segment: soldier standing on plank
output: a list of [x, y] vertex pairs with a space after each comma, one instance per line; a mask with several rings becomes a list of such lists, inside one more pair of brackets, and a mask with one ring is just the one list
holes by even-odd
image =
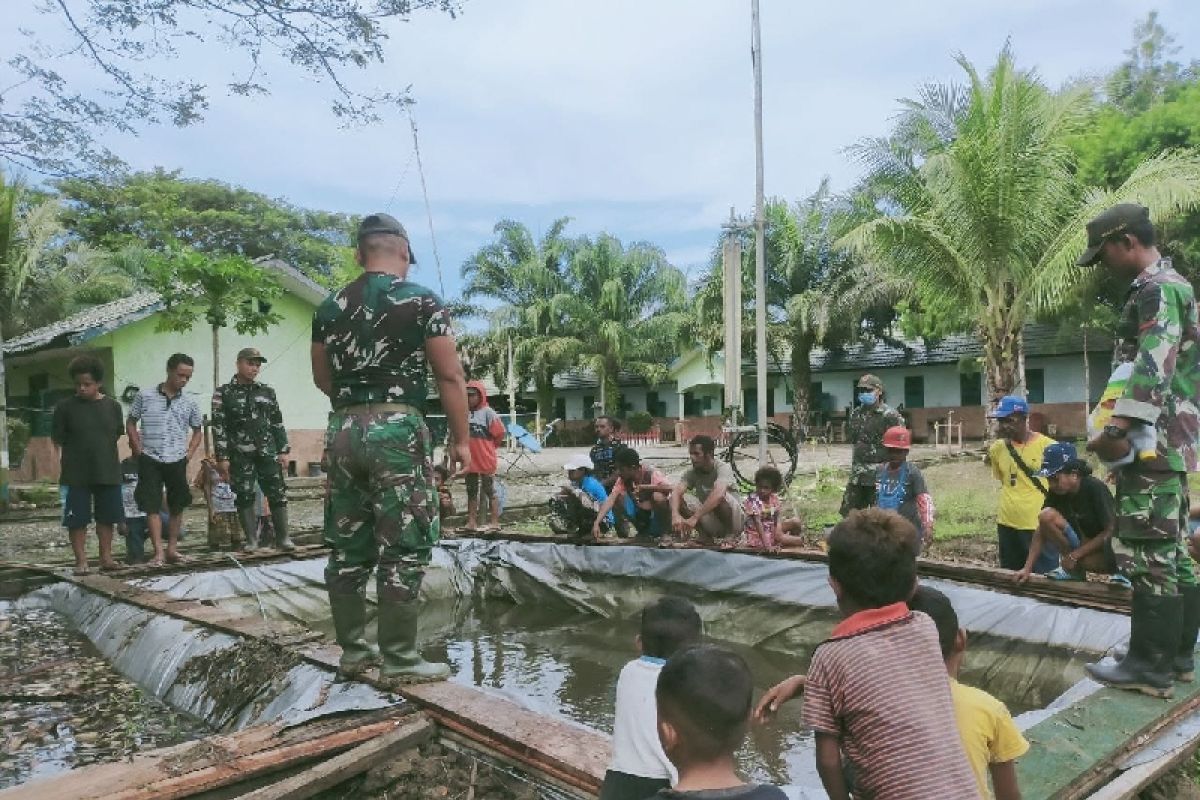
[[288, 535], [286, 486], [283, 473], [290, 451], [287, 434], [274, 388], [256, 381], [265, 359], [257, 348], [247, 347], [238, 352], [235, 376], [227, 383], [217, 388], [212, 397], [212, 432], [216, 459], [220, 470], [235, 492], [237, 513], [244, 536], [246, 551], [253, 551], [259, 547], [255, 483], [259, 485], [269, 501], [273, 519], [275, 548], [288, 551], [295, 549]]
[[876, 480], [879, 466], [888, 460], [887, 452], [883, 444], [884, 431], [896, 426], [904, 427], [903, 417], [884, 401], [884, 387], [880, 378], [871, 374], [865, 374], [856, 383], [856, 399], [858, 404], [851, 413], [848, 422], [848, 439], [853, 446], [849, 481], [845, 490], [840, 511], [843, 518], [852, 510], [869, 508], [875, 504]]
[[1117, 565], [1133, 585], [1131, 631], [1127, 655], [1114, 665], [1094, 664], [1086, 667], [1092, 676], [1105, 684], [1166, 698], [1172, 696], [1174, 680], [1192, 681], [1194, 670], [1194, 650], [1200, 623], [1200, 593], [1194, 564], [1184, 543], [1189, 509], [1187, 473], [1197, 471], [1197, 443], [1200, 420], [1197, 403], [1200, 392], [1200, 321], [1192, 285], [1159, 253], [1148, 209], [1136, 204], [1117, 204], [1087, 223], [1088, 248], [1078, 260], [1080, 267], [1100, 263], [1114, 275], [1132, 281], [1118, 325], [1114, 362], [1134, 364], [1123, 395], [1117, 399], [1110, 423], [1087, 446], [1105, 462], [1119, 461], [1130, 452], [1130, 433], [1146, 425], [1154, 430], [1157, 440], [1156, 450], [1116, 469], [1116, 536], [1112, 544]]
[[324, 540], [332, 550], [325, 574], [337, 640], [342, 649], [338, 673], [344, 678], [358, 676], [379, 660], [366, 643], [365, 585], [373, 569], [376, 573], [380, 678], [389, 684], [446, 679], [452, 672], [447, 664], [425, 662], [416, 644], [420, 586], [440, 530], [436, 487], [433, 480], [432, 441], [423, 416], [427, 397], [427, 368], [432, 368], [450, 430], [450, 468], [466, 469], [470, 462], [466, 388], [449, 315], [434, 292], [407, 280], [410, 264], [415, 263], [405, 228], [388, 214], [373, 214], [361, 221], [355, 256], [364, 273], [328, 298], [315, 312], [312, 329], [312, 365], [314, 381], [333, 403], [326, 435], [327, 485]]

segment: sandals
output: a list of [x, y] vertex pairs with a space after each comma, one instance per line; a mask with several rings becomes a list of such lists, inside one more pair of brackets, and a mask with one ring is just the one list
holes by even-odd
[[1108, 584], [1115, 586], [1119, 586], [1132, 591], [1132, 585], [1128, 578], [1122, 574], [1116, 573], [1109, 577]]
[[1043, 574], [1043, 577], [1057, 581], [1082, 581], [1086, 580], [1085, 576], [1078, 575], [1065, 569], [1060, 566], [1050, 571]]
[[154, 558], [144, 563], [144, 566], [151, 568], [163, 568], [165, 564], [164, 560], [160, 558]]
[[78, 577], [87, 576], [91, 574], [90, 568], [85, 566], [86, 567], [75, 567], [73, 570], [73, 575]]
[[177, 554], [173, 556], [170, 555], [166, 556], [165, 560], [168, 564], [177, 565], [191, 563], [192, 559], [189, 557], [181, 554]]

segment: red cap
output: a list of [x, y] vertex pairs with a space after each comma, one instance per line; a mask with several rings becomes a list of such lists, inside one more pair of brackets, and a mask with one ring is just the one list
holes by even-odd
[[902, 426], [895, 426], [886, 430], [883, 436], [882, 443], [885, 448], [906, 449], [911, 449], [911, 432], [906, 428]]

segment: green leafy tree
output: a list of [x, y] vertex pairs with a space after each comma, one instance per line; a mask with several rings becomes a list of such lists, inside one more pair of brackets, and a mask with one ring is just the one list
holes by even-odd
[[622, 407], [618, 380], [622, 371], [636, 374], [649, 386], [665, 380], [682, 330], [690, 319], [686, 299], [686, 279], [681, 271], [669, 264], [661, 248], [640, 241], [626, 246], [614, 236], [603, 234], [596, 237], [579, 239], [570, 262], [568, 292], [551, 303], [581, 343], [578, 362], [592, 371], [600, 383], [602, 409], [615, 413]]
[[112, 251], [133, 246], [163, 253], [182, 246], [213, 255], [240, 255], [252, 259], [273, 255], [317, 279], [329, 274], [346, 259], [355, 220], [348, 215], [297, 208], [288, 202], [214, 180], [183, 179], [180, 172], [157, 169], [102, 181], [74, 178], [59, 180], [55, 186], [65, 202], [64, 222], [74, 235], [91, 247]]
[[[52, 0], [36, 5], [41, 17], [22, 30], [27, 42], [0, 65], [0, 157], [48, 173], [67, 174], [118, 169], [121, 161], [98, 141], [106, 131], [134, 134], [145, 125], [167, 123], [183, 127], [201, 121], [214, 92], [256, 98], [269, 93], [267, 74], [276, 58], [329, 90], [333, 115], [349, 124], [376, 122], [382, 109], [410, 103], [407, 92], [357, 87], [354, 73], [384, 61], [390, 23], [410, 20], [414, 12], [433, 9], [455, 14], [458, 0], [225, 0]], [[165, 77], [182, 49], [231, 68], [232, 80], [223, 87], [212, 87], [190, 78], [175, 80]]]
[[1179, 88], [1200, 78], [1200, 62], [1194, 61], [1186, 66], [1170, 58], [1180, 51], [1173, 38], [1158, 21], [1158, 11], [1150, 11], [1146, 18], [1135, 25], [1133, 32], [1133, 44], [1126, 52], [1127, 59], [1105, 81], [1107, 100], [1112, 106], [1126, 113], [1133, 114], [1146, 111], [1156, 103], [1170, 99]]
[[[905, 169], [896, 169], [896, 150], [868, 142], [856, 151], [890, 185], [884, 214], [855, 228], [841, 240], [863, 256], [874, 269], [911, 285], [940, 308], [959, 308], [983, 343], [986, 380], [992, 394], [1008, 394], [1024, 384], [1021, 328], [1040, 312], [1057, 308], [1086, 274], [1073, 265], [1085, 245], [1084, 223], [1114, 202], [1139, 201], [1150, 207], [1158, 223], [1200, 203], [1200, 156], [1194, 153], [1166, 153], [1140, 163], [1120, 186], [1110, 190], [1085, 187], [1076, 176], [1071, 138], [1088, 118], [1092, 100], [1085, 86], [1051, 92], [1034, 74], [1017, 69], [1007, 46], [985, 77], [961, 56], [958, 61], [969, 79], [957, 111], [947, 117], [940, 105], [911, 101], [901, 123], [941, 134], [923, 159], [910, 159]], [[956, 94], [945, 90], [925, 92], [927, 96]]]
[[548, 419], [553, 412], [553, 376], [572, 364], [581, 349], [580, 330], [570, 325], [562, 308], [562, 298], [570, 293], [568, 264], [574, 243], [563, 234], [570, 218], [563, 217], [554, 221], [539, 240], [522, 223], [504, 219], [495, 225], [493, 241], [483, 246], [463, 264], [462, 273], [465, 283], [463, 294], [465, 300], [485, 299], [498, 303], [488, 311], [477, 310], [477, 315], [487, 315], [489, 322], [487, 335], [476, 337], [472, 347], [475, 377], [479, 377], [481, 364], [491, 365], [494, 379], [503, 382], [508, 374], [508, 341], [513, 343], [513, 370], [521, 383], [533, 382], [540, 416]]
[[158, 318], [158, 331], [187, 332], [201, 320], [211, 328], [213, 387], [220, 385], [219, 333], [222, 328], [232, 326], [240, 335], [264, 333], [282, 318], [268, 308], [269, 303], [282, 295], [282, 288], [274, 275], [242, 256], [212, 256], [192, 250], [185, 249], [156, 257], [149, 265], [149, 282], [162, 297], [165, 308]]

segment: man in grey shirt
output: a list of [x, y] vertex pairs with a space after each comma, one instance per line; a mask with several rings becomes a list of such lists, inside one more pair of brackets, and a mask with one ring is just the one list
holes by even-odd
[[182, 523], [182, 514], [192, 499], [187, 477], [187, 463], [202, 442], [202, 419], [197, 403], [182, 392], [193, 374], [194, 360], [185, 354], [177, 353], [168, 358], [166, 380], [156, 386], [141, 390], [133, 400], [126, 423], [126, 431], [132, 452], [138, 459], [138, 482], [135, 498], [139, 508], [147, 514], [147, 522], [154, 549], [153, 567], [164, 565], [161, 512], [165, 489], [169, 516], [165, 561], [173, 564], [185, 561], [178, 551], [178, 541]]
[[[743, 522], [743, 510], [736, 479], [729, 464], [717, 461], [715, 454], [715, 440], [707, 435], [697, 435], [690, 440], [688, 451], [692, 466], [683, 475], [672, 491], [670, 498], [673, 530], [686, 541], [694, 530], [702, 544], [712, 544], [717, 539], [741, 533]], [[693, 500], [698, 504], [694, 511], [683, 499], [687, 490], [692, 492]]]

